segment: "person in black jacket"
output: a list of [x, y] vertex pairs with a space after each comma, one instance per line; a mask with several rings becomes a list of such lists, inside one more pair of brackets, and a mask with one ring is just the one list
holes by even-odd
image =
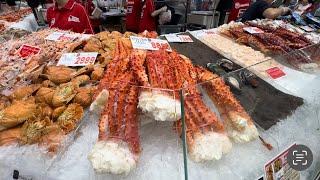
[[315, 0], [302, 0], [302, 3], [306, 5], [306, 4], [311, 3], [311, 4], [315, 2]]
[[272, 4], [273, 0], [257, 0], [255, 3], [251, 4], [247, 10], [245, 11], [240, 20], [243, 22], [252, 20], [257, 19], [265, 19], [263, 18], [271, 19], [275, 19], [280, 16], [288, 14], [290, 11], [291, 10], [287, 7], [282, 7], [276, 8], [272, 7]]
[[11, 9], [15, 10], [16, 5], [15, 0], [6, 0], [6, 2], [11, 8]]
[[28, 5], [32, 10], [36, 20], [37, 20], [38, 24], [39, 19], [37, 14], [37, 10], [36, 10], [40, 4], [43, 5], [44, 5], [46, 1], [44, 0], [26, 0]]
[[220, 13], [219, 20], [219, 25], [225, 24], [224, 23], [225, 17], [227, 12], [231, 10], [232, 9], [234, 4], [234, 0], [220, 0], [220, 1], [217, 7], [217, 11], [221, 12]]

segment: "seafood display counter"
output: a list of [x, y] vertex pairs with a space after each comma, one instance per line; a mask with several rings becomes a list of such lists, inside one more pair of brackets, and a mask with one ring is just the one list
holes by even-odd
[[[238, 45], [234, 42], [228, 44], [227, 48], [219, 50], [211, 47], [222, 47], [225, 41], [220, 41], [220, 45], [214, 46], [206, 45], [201, 43], [193, 37], [192, 52], [187, 45], [179, 43], [171, 44], [172, 47], [190, 58], [196, 64], [203, 66], [209, 65], [208, 68], [221, 75], [231, 88], [232, 93], [243, 107], [246, 112], [253, 121], [259, 132], [259, 138], [245, 143], [251, 139], [243, 139], [246, 135], [250, 135], [250, 131], [243, 130], [242, 123], [249, 125], [251, 123], [243, 122], [231, 113], [233, 108], [217, 94], [211, 93], [223, 88], [214, 87], [216, 79], [209, 80], [193, 86], [201, 90], [202, 98], [206, 104], [217, 116], [225, 124], [225, 129], [231, 140], [233, 147], [231, 151], [226, 155], [222, 155], [224, 151], [220, 151], [221, 160], [212, 162], [199, 163], [195, 163], [192, 158], [188, 158], [188, 174], [190, 179], [200, 178], [205, 179], [214, 177], [214, 179], [221, 179], [225, 178], [230, 179], [238, 178], [243, 179], [255, 179], [264, 173], [264, 165], [270, 160], [293, 143], [304, 144], [311, 148], [315, 156], [313, 166], [308, 170], [301, 174], [301, 179], [313, 179], [316, 175], [319, 165], [319, 151], [317, 146], [319, 133], [319, 107], [318, 98], [319, 92], [318, 87], [319, 77], [313, 73], [306, 73], [298, 69], [295, 70], [278, 60], [281, 59], [287, 59], [293, 52], [275, 57], [276, 58], [267, 57], [249, 48]], [[268, 69], [277, 67], [283, 71], [285, 75], [274, 79], [267, 71]], [[243, 48], [248, 51], [243, 51], [242, 54], [233, 53], [239, 58], [234, 58], [228, 53], [221, 52], [231, 59], [233, 63], [224, 60], [225, 57], [221, 56], [218, 52], [225, 51], [241, 51]], [[206, 42], [214, 39], [215, 35], [211, 34], [200, 40]], [[315, 49], [320, 46], [317, 44], [306, 47], [305, 49]], [[228, 123], [224, 119], [234, 120], [231, 124], [231, 132]], [[190, 111], [192, 115], [192, 107], [185, 106], [185, 109]], [[196, 116], [193, 121], [197, 123], [201, 116]], [[263, 60], [257, 61], [252, 61], [253, 59], [259, 57]], [[309, 51], [305, 51], [309, 54], [315, 54], [316, 51]], [[304, 58], [308, 58], [305, 53], [303, 53]], [[247, 66], [240, 62], [249, 63]], [[229, 66], [221, 65], [226, 62]], [[298, 52], [303, 52], [306, 50], [302, 49]], [[252, 71], [256, 76], [250, 75]], [[312, 61], [317, 62], [316, 57]], [[209, 145], [205, 149], [210, 150]], [[222, 91], [224, 95], [229, 94]], [[233, 49], [232, 46], [238, 46]], [[247, 68], [241, 68], [243, 66]]]
[[[310, 84], [307, 89], [300, 87], [304, 100], [282, 92], [260, 79], [258, 87], [254, 88], [249, 84], [243, 84], [241, 95], [234, 91], [234, 96], [231, 95], [223, 101], [223, 97], [219, 96], [219, 90], [225, 93], [226, 89], [216, 86], [221, 79], [217, 78], [195, 85], [196, 88], [201, 90], [201, 98], [207, 107], [216, 114], [216, 119], [224, 125], [224, 132], [220, 134], [227, 134], [230, 140], [219, 141], [219, 137], [210, 136], [208, 135], [197, 142], [197, 133], [194, 133], [194, 125], [207, 116], [200, 116], [201, 110], [197, 116], [192, 116], [194, 112], [193, 106], [186, 102], [184, 107], [185, 111], [186, 131], [187, 135], [186, 142], [189, 152], [188, 161], [188, 174], [189, 179], [193, 179], [197, 178], [204, 179], [212, 178], [217, 179], [256, 179], [264, 174], [264, 167], [268, 162], [294, 143], [307, 145], [312, 150], [314, 157], [312, 166], [305, 171], [301, 172], [301, 179], [314, 179], [319, 168], [320, 168], [318, 139], [319, 137], [319, 107], [318, 98], [319, 78], [317, 78]], [[203, 163], [196, 162], [190, 153], [195, 150], [189, 144], [194, 144], [199, 147], [202, 147], [201, 151]], [[230, 73], [224, 76], [225, 78], [236, 77], [248, 69], [243, 69]], [[201, 132], [208, 132], [208, 129], [214, 129], [214, 132], [220, 132], [216, 130], [217, 123], [213, 128], [205, 124], [204, 127], [200, 128]], [[211, 156], [216, 161], [210, 161], [209, 155], [217, 154], [217, 157]], [[235, 97], [240, 101], [231, 101]], [[189, 100], [186, 92], [185, 101]], [[194, 117], [193, 119], [188, 119], [188, 115]], [[210, 148], [212, 144], [215, 144], [214, 148]], [[197, 107], [202, 106], [198, 103]], [[205, 107], [203, 111], [208, 110]], [[188, 92], [188, 88], [184, 91]]]
[[[3, 48], [2, 75], [8, 75], [1, 78], [2, 104], [0, 125], [0, 179], [11, 179], [14, 171], [22, 178], [37, 179], [203, 179], [255, 179], [264, 174], [264, 165], [283, 150], [294, 143], [307, 145], [313, 151], [313, 162], [310, 168], [301, 173], [301, 179], [312, 179], [320, 167], [319, 137], [320, 135], [319, 76], [292, 69], [278, 62], [278, 58], [267, 56], [251, 48], [212, 35], [197, 39], [193, 38], [194, 42], [189, 44], [171, 43], [172, 53], [163, 50], [153, 51], [133, 49], [128, 36], [156, 37], [154, 33], [132, 34], [134, 33], [103, 32], [84, 40], [77, 38], [67, 41], [52, 42], [45, 38], [54, 30], [45, 30], [28, 35], [25, 41], [10, 40], [12, 46]], [[55, 66], [63, 53], [98, 52], [97, 60], [93, 65], [82, 67]], [[44, 50], [30, 57], [22, 58], [15, 54], [23, 44], [36, 38], [32, 45], [39, 46]], [[267, 70], [276, 67], [286, 74], [275, 78]], [[316, 51], [311, 51], [308, 58], [317, 58]], [[220, 40], [222, 49], [216, 48], [215, 39]], [[222, 47], [227, 47], [240, 53], [233, 53]], [[20, 65], [14, 69], [10, 68], [15, 65], [14, 61]]]

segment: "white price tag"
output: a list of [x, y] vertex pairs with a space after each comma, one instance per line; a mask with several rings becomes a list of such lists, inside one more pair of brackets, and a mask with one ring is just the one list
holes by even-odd
[[78, 37], [78, 35], [74, 34], [63, 33], [59, 32], [53, 32], [53, 33], [49, 35], [45, 38], [46, 40], [57, 41], [72, 41]]
[[243, 30], [251, 34], [255, 34], [264, 33], [264, 31], [259, 28], [255, 27], [244, 27]]
[[167, 34], [169, 35], [165, 35], [166, 39], [170, 42], [193, 42], [193, 41], [189, 35], [181, 35], [171, 34]]
[[169, 34], [165, 35], [165, 36], [168, 42], [181, 42], [181, 39], [175, 34]]
[[154, 50], [164, 49], [171, 52], [172, 50], [168, 42], [169, 41], [159, 39], [143, 38], [145, 37], [130, 36], [130, 38], [133, 48], [137, 49]]
[[203, 30], [206, 35], [212, 35], [217, 34], [217, 29], [210, 29], [206, 30]]
[[300, 26], [300, 28], [307, 32], [312, 32], [316, 30], [314, 29], [309, 26]]
[[79, 36], [80, 40], [87, 40], [93, 36], [92, 34], [80, 34]]
[[181, 40], [181, 42], [193, 42], [192, 38], [188, 35], [178, 35], [178, 36]]
[[202, 36], [214, 35], [218, 34], [217, 29], [208, 29], [210, 30], [203, 29], [205, 30], [200, 30], [196, 31], [195, 35], [194, 33], [193, 35], [194, 31], [189, 32], [194, 36], [200, 38], [204, 37]]
[[96, 52], [90, 52], [88, 53], [67, 53], [63, 54], [58, 63], [57, 62], [57, 66], [61, 65], [70, 66], [85, 66], [90, 64], [94, 64], [95, 61], [97, 57], [98, 53]]

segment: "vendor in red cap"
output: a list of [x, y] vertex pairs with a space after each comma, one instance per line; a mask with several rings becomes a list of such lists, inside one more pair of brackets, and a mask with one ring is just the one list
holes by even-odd
[[70, 30], [74, 32], [81, 33], [93, 34], [93, 31], [90, 22], [89, 18], [85, 9], [82, 5], [78, 3], [74, 0], [55, 0], [55, 2], [54, 6], [49, 8], [47, 11], [47, 22], [49, 23], [49, 27], [52, 28], [58, 28], [64, 30]]

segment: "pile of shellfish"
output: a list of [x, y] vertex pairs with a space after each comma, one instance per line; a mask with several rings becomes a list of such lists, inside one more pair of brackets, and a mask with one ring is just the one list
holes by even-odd
[[[95, 88], [101, 78], [103, 77], [106, 65], [113, 59], [113, 52], [116, 47], [116, 40], [120, 38], [131, 45], [129, 38], [130, 33], [123, 34], [116, 32], [103, 32], [95, 35], [86, 40], [76, 40], [72, 42], [56, 42], [44, 40], [46, 36], [53, 32], [53, 30], [44, 30], [25, 37], [25, 40], [10, 40], [11, 47], [6, 46], [1, 49], [4, 53], [1, 54], [3, 61], [0, 74], [11, 74], [12, 77], [3, 76], [1, 79], [2, 93], [0, 101], [0, 146], [5, 145], [18, 144], [22, 145], [29, 144], [34, 144], [45, 145], [50, 152], [55, 152], [57, 151], [64, 136], [76, 129], [83, 116], [85, 110], [91, 103]], [[81, 68], [68, 67], [64, 66], [56, 66], [56, 64], [62, 54], [68, 52], [97, 52], [99, 53], [95, 64], [91, 64]], [[22, 45], [29, 39], [36, 37], [30, 44], [41, 47], [41, 53], [25, 58], [19, 57], [16, 53]]]
[[[82, 118], [85, 110], [91, 103], [98, 83], [103, 77], [106, 66], [109, 64], [116, 54], [114, 54], [122, 49], [116, 46], [117, 39], [120, 39], [131, 47], [129, 36], [134, 34], [128, 32], [124, 34], [117, 32], [103, 32], [95, 35], [86, 40], [77, 39], [71, 42], [59, 41], [49, 41], [45, 39], [49, 34], [57, 30], [53, 29], [40, 31], [24, 37], [24, 40], [11, 40], [0, 49], [0, 56], [4, 59], [0, 64], [1, 70], [0, 87], [2, 91], [0, 101], [0, 146], [6, 145], [17, 144], [23, 145], [28, 144], [34, 144], [43, 145], [47, 148], [49, 152], [56, 152], [60, 146], [63, 137], [76, 129]], [[84, 67], [79, 68], [62, 66], [55, 66], [62, 54], [68, 52], [98, 52], [98, 57], [94, 64], [90, 64]], [[16, 54], [21, 46], [27, 42], [32, 45], [40, 47], [41, 50], [39, 54], [23, 58]]]
[[25, 16], [32, 13], [32, 10], [29, 8], [23, 8], [25, 9], [21, 9], [17, 11], [11, 11], [7, 13], [0, 16], [0, 20], [2, 20], [10, 22], [16, 22], [18, 21]]
[[36, 84], [32, 84], [25, 86], [16, 88], [10, 96], [2, 96], [0, 109], [0, 145], [8, 145], [13, 143], [26, 144], [34, 144], [36, 143], [48, 145], [48, 151], [56, 151], [63, 136], [66, 135], [75, 129], [83, 116], [84, 109], [91, 104], [92, 97], [94, 90], [92, 83], [97, 78], [97, 74], [93, 67], [85, 67], [78, 70], [63, 66], [48, 66], [40, 76]]

